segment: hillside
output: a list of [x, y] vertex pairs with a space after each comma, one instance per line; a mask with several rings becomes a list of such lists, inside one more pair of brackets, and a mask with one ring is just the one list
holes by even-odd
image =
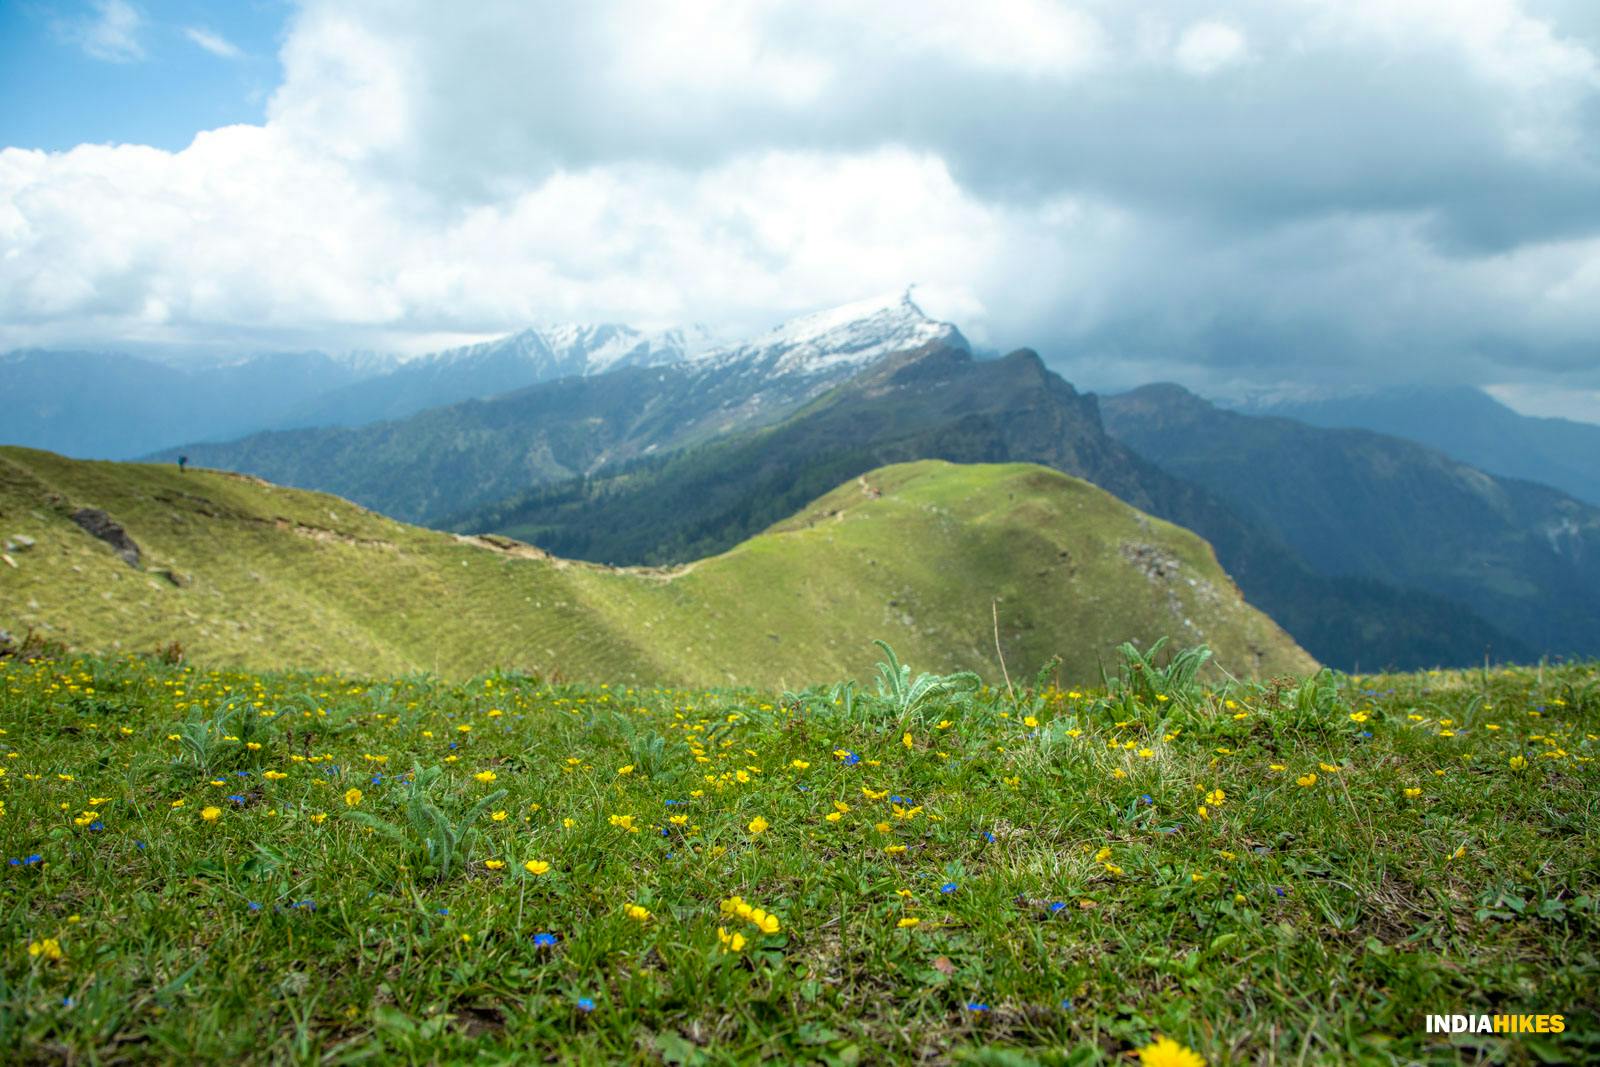
[[[887, 468], [835, 489], [800, 513], [723, 554], [674, 571], [623, 571], [553, 559], [527, 545], [468, 538], [406, 526], [333, 497], [219, 472], [68, 460], [44, 452], [0, 448], [0, 520], [8, 538], [33, 539], [0, 568], [0, 626], [19, 632], [31, 626], [82, 648], [148, 651], [176, 639], [199, 661], [261, 667], [318, 665], [363, 673], [427, 671], [455, 677], [502, 667], [608, 680], [796, 686], [822, 678], [868, 675], [875, 654], [868, 639], [884, 637], [921, 670], [977, 669], [996, 675], [990, 602], [998, 597], [1007, 665], [1027, 671], [1060, 654], [1067, 679], [1090, 679], [1124, 639], [1209, 643], [1235, 675], [1304, 671], [1314, 662], [1269, 619], [1245, 603], [1201, 538], [1135, 511], [1087, 483], [1030, 465], [960, 467], [931, 461]], [[72, 519], [103, 529], [114, 522], [138, 548], [120, 555]]]
[[1103, 401], [1109, 430], [1150, 460], [1220, 496], [1255, 526], [1280, 538], [1324, 576], [1354, 575], [1421, 589], [1459, 601], [1545, 652], [1593, 656], [1600, 646], [1600, 511], [1546, 486], [1489, 475], [1416, 443], [1365, 431], [1317, 428], [1283, 418], [1249, 416], [1222, 410], [1176, 386], [1158, 384]]
[[1096, 396], [1079, 393], [1027, 349], [998, 360], [975, 361], [964, 348], [936, 343], [893, 356], [843, 383], [775, 426], [726, 435], [698, 447], [641, 460], [595, 476], [533, 489], [451, 520], [448, 527], [465, 532], [496, 531], [544, 546], [560, 555], [616, 564], [672, 564], [726, 550], [846, 479], [884, 464], [931, 458], [960, 462], [1026, 462], [1043, 464], [1091, 482], [1140, 509], [1197, 532], [1212, 543], [1222, 563], [1250, 600], [1273, 617], [1318, 659], [1347, 669], [1361, 664], [1415, 666], [1475, 662], [1491, 645], [1500, 656], [1529, 659], [1537, 653], [1478, 618], [1459, 601], [1362, 577], [1329, 578], [1312, 571], [1292, 550], [1215, 494], [1165, 472], [1106, 433]]

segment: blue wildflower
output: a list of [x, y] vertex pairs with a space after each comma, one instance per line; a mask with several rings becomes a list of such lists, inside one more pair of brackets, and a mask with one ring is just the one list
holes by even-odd
[[953, 893], [957, 890], [958, 886], [956, 882], [951, 881], [940, 886], [940, 892], [947, 895]]
[[230, 794], [225, 798], [240, 806], [245, 803], [246, 799], [243, 795], [237, 794]]
[[966, 1006], [967, 1010], [974, 1012], [987, 1012], [990, 1010], [988, 1004], [980, 1002], [969, 1002]]
[[1068, 906], [1063, 902], [1057, 901], [1049, 904], [1047, 910], [1052, 914], [1058, 913], [1066, 908]]
[[532, 940], [536, 947], [552, 947], [557, 944], [559, 939], [557, 935], [547, 932], [534, 933]]
[[247, 905], [248, 909], [252, 912], [258, 912], [262, 909], [262, 905], [258, 902], [254, 901], [250, 901]]
[[585, 997], [581, 997], [576, 1000], [576, 1005], [578, 1009], [586, 1013], [591, 1012], [595, 1009], [595, 1003], [592, 998]]

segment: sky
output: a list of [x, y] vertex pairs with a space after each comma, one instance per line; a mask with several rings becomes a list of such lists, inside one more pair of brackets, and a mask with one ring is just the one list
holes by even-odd
[[733, 337], [798, 314], [915, 284], [918, 302], [987, 348], [1032, 347], [1077, 385], [1101, 390], [1171, 379], [1212, 394], [1407, 383], [1477, 384], [1524, 411], [1600, 419], [1600, 5], [1584, 0], [1110, 0], [637, 2], [242, 0], [238, 3], [10, 0], [0, 5], [0, 346], [230, 352], [296, 349], [422, 351], [551, 321], [624, 321], [647, 329], [696, 322]]

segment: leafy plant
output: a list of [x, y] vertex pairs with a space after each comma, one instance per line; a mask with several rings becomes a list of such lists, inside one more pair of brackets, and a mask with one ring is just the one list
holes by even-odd
[[185, 759], [202, 773], [209, 774], [239, 762], [249, 750], [247, 745], [261, 734], [263, 721], [251, 703], [243, 698], [232, 698], [208, 716], [200, 708], [191, 709], [186, 720], [175, 729], [181, 748], [181, 759]]
[[976, 690], [982, 683], [976, 672], [966, 671], [943, 675], [923, 672], [913, 680], [910, 665], [901, 664], [891, 646], [883, 640], [874, 640], [875, 644], [884, 652], [887, 660], [878, 662], [877, 697], [902, 722], [916, 717], [937, 701], [959, 699]]
[[352, 810], [347, 814], [351, 819], [411, 848], [423, 876], [442, 880], [449, 877], [457, 862], [463, 860], [478, 832], [476, 824], [482, 813], [506, 795], [506, 789], [495, 790], [480, 799], [458, 818], [452, 818], [433, 801], [429, 791], [443, 772], [437, 765], [424, 769], [415, 763], [407, 780], [407, 793], [401, 808], [407, 821], [403, 827], [367, 812]]
[[1170, 639], [1164, 636], [1152, 644], [1148, 652], [1142, 652], [1130, 642], [1125, 642], [1117, 648], [1123, 660], [1123, 672], [1107, 688], [1112, 691], [1129, 693], [1148, 704], [1161, 696], [1191, 708], [1204, 697], [1204, 688], [1197, 683], [1198, 673], [1212, 655], [1211, 649], [1203, 645], [1183, 649], [1173, 654], [1165, 666], [1157, 665], [1158, 655]]

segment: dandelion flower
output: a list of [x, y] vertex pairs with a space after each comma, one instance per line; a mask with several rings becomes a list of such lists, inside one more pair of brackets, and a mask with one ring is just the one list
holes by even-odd
[[539, 860], [530, 860], [524, 863], [524, 868], [528, 873], [536, 876], [540, 876], [548, 873], [551, 868], [550, 862]]
[[1510, 758], [1509, 763], [1509, 767], [1513, 770], [1521, 770], [1527, 767], [1527, 759], [1519, 754]]
[[764, 817], [757, 815], [748, 825], [748, 829], [751, 834], [760, 834], [768, 830], [770, 825]]
[[1309, 773], [1296, 779], [1296, 784], [1301, 787], [1309, 787], [1314, 786], [1317, 780], [1317, 775], [1314, 773]]
[[725, 927], [719, 926], [717, 931], [718, 937], [724, 952], [735, 953], [742, 951], [748, 941], [741, 932], [735, 931], [730, 933]]
[[222, 813], [220, 808], [215, 806], [207, 806], [201, 810], [200, 815], [203, 820], [208, 823], [212, 823], [218, 820]]
[[652, 917], [650, 911], [643, 907], [635, 903], [628, 903], [624, 908], [624, 912], [628, 918], [640, 923], [646, 922]]
[[347, 806], [354, 807], [359, 805], [364, 795], [360, 789], [352, 787], [345, 792], [344, 797], [344, 801]]
[[1405, 798], [1417, 798], [1421, 796], [1422, 790], [1416, 787], [1408, 787], [1403, 790]]
[[484, 770], [473, 775], [474, 779], [479, 782], [486, 784], [494, 782], [497, 778], [496, 773], [492, 770]]
[[499, 870], [505, 868], [505, 862], [497, 859], [489, 859], [484, 861], [486, 869], [493, 870]]
[[491, 818], [493, 821], [500, 822], [505, 821], [508, 817], [508, 812], [504, 810], [499, 810], [491, 814]]
[[40, 941], [29, 942], [28, 949], [29, 957], [40, 957], [52, 961], [60, 961], [65, 957], [58, 939], [54, 938], [46, 938]]
[[902, 929], [915, 927], [920, 924], [921, 920], [919, 917], [907, 916], [899, 919], [897, 923], [897, 927]]
[[1199, 1054], [1168, 1037], [1158, 1036], [1153, 1043], [1137, 1050], [1142, 1067], [1205, 1067], [1205, 1061]]
[[625, 776], [630, 775], [636, 770], [635, 765], [629, 764], [618, 768], [616, 772], [618, 776]]

